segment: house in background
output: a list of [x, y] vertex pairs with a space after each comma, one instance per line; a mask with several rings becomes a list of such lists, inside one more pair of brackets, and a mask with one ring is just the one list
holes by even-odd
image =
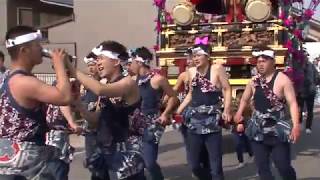
[[[50, 47], [54, 47], [59, 46], [68, 49], [74, 55], [76, 50], [75, 42], [49, 42], [49, 36], [48, 32], [50, 28], [62, 25], [71, 21], [74, 21], [73, 4], [73, 0], [0, 0], [0, 50], [6, 53], [4, 45], [5, 38], [5, 34], [7, 30], [17, 25], [25, 25], [32, 26], [36, 28], [41, 30], [44, 37], [44, 46]], [[35, 70], [36, 73], [47, 73], [53, 72], [50, 65], [49, 61], [36, 67]], [[8, 59], [5, 64], [9, 63]]]

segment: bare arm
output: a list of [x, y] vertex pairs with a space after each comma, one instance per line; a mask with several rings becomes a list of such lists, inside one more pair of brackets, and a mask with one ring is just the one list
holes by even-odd
[[71, 87], [69, 79], [66, 74], [65, 63], [65, 54], [63, 50], [54, 50], [52, 57], [53, 65], [56, 72], [57, 80], [57, 86], [52, 86], [48, 85], [41, 81], [33, 77], [27, 76], [22, 77], [18, 79], [19, 83], [16, 86], [27, 98], [41, 102], [47, 103], [55, 105], [66, 105], [70, 104], [71, 98]]
[[100, 111], [94, 112], [88, 111], [86, 107], [79, 101], [78, 101], [74, 104], [78, 111], [80, 112], [81, 116], [91, 124], [92, 124], [96, 125], [99, 119], [100, 113]]
[[299, 109], [297, 104], [295, 92], [292, 84], [288, 77], [287, 77], [284, 75], [283, 74], [284, 89], [283, 88], [284, 95], [288, 105], [289, 105], [290, 113], [292, 120], [292, 122], [294, 126], [298, 126], [299, 124]]
[[227, 74], [223, 66], [219, 66], [218, 69], [218, 75], [219, 81], [221, 84], [224, 97], [224, 111], [229, 114], [231, 113], [231, 107], [232, 95], [232, 91], [231, 87], [229, 83]]
[[248, 105], [250, 105], [251, 98], [253, 94], [252, 87], [252, 81], [250, 81], [246, 86], [245, 90], [240, 101], [239, 108], [238, 106], [238, 111], [236, 112], [235, 119], [236, 122], [239, 123], [243, 120], [242, 115], [245, 109]]
[[55, 105], [62, 106], [70, 104], [71, 98], [71, 92], [65, 92], [65, 90], [60, 90], [58, 87], [49, 85], [41, 81], [34, 77], [28, 76], [24, 76], [19, 78], [14, 77], [13, 80], [18, 83], [13, 84], [11, 85], [10, 83], [10, 87], [17, 89], [17, 93], [22, 94], [27, 98], [31, 100], [36, 100], [36, 101]]
[[169, 97], [168, 102], [164, 111], [162, 114], [168, 117], [174, 110], [178, 105], [179, 103], [179, 101], [176, 94], [177, 94], [172, 88], [169, 83], [167, 79], [161, 76], [158, 77], [158, 81], [159, 83], [161, 88], [168, 97]]
[[186, 107], [188, 106], [192, 99], [192, 93], [190, 89], [189, 91], [185, 98], [178, 108], [177, 110], [177, 114], [181, 114]]
[[52, 59], [54, 68], [56, 73], [57, 81], [56, 87], [63, 98], [61, 99], [65, 100], [66, 103], [69, 104], [71, 100], [71, 85], [69, 79], [69, 78], [66, 73], [66, 69], [65, 62], [69, 60], [64, 51], [65, 50], [54, 50], [52, 54]]
[[187, 75], [186, 76], [187, 72], [182, 72], [184, 73], [181, 73], [178, 77], [176, 84], [174, 85], [172, 89], [177, 92], [179, 89], [184, 83]]
[[[184, 84], [186, 75], [186, 72], [184, 72], [178, 76], [176, 84], [174, 85], [172, 89], [176, 92], [178, 92], [179, 88]], [[165, 105], [168, 101], [169, 97], [168, 95], [165, 95], [163, 102]]]
[[289, 105], [290, 113], [293, 125], [293, 127], [291, 131], [290, 138], [293, 143], [297, 142], [298, 139], [300, 135], [299, 113], [299, 111], [297, 103], [293, 85], [289, 78], [285, 75], [281, 73], [281, 82], [283, 82], [283, 92], [288, 105]]
[[77, 70], [76, 73], [76, 78], [83, 84], [86, 89], [90, 89], [93, 93], [99, 96], [114, 97], [123, 97], [127, 92], [128, 91], [127, 86], [125, 81], [120, 80], [120, 81], [109, 84], [103, 84], [96, 80]]
[[189, 89], [188, 93], [183, 101], [178, 108], [176, 113], [179, 114], [181, 114], [184, 110], [190, 103], [192, 100], [192, 89], [190, 77], [191, 77], [191, 71], [187, 71], [186, 76], [187, 80], [188, 78], [189, 85]]
[[60, 109], [63, 115], [72, 129], [76, 129], [78, 125], [77, 124], [75, 121], [74, 117], [72, 113], [71, 107], [69, 106], [60, 106]]

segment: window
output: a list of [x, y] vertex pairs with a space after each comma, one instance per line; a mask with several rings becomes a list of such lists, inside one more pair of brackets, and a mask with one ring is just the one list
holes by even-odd
[[34, 21], [32, 8], [17, 8], [17, 21], [18, 25], [21, 25], [34, 26]]
[[39, 26], [40, 21], [40, 17], [39, 13], [34, 11], [32, 8], [22, 7], [18, 7], [17, 10], [17, 24], [20, 25], [32, 26], [34, 27]]

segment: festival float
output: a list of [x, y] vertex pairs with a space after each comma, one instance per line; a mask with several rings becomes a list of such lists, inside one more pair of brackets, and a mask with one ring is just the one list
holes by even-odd
[[154, 48], [156, 52], [157, 62], [164, 74], [168, 77], [170, 84], [174, 85], [179, 74], [185, 70], [186, 62], [186, 58], [184, 55], [187, 49], [196, 43], [206, 43], [212, 45], [212, 51], [211, 58], [214, 63], [220, 63], [224, 65], [229, 76], [233, 97], [240, 91], [243, 91], [245, 86], [251, 78], [256, 61], [251, 55], [252, 51], [259, 46], [267, 46], [271, 48], [275, 51], [277, 68], [283, 70], [292, 80], [297, 87], [303, 79], [303, 73], [301, 69], [306, 59], [306, 54], [302, 46], [305, 38], [305, 28], [312, 17], [316, 8], [319, 4], [320, 0], [310, 0], [307, 5], [301, 0], [183, 0], [177, 1], [172, 9], [166, 9], [166, 0], [154, 0], [154, 4], [157, 8], [158, 12], [158, 16], [156, 19], [157, 42]]

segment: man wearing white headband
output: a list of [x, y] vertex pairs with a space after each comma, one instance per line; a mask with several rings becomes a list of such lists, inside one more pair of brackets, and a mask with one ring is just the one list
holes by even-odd
[[[160, 167], [157, 162], [159, 142], [164, 131], [165, 126], [169, 124], [170, 117], [178, 103], [178, 99], [175, 92], [170, 86], [168, 80], [164, 77], [152, 71], [150, 67], [150, 63], [153, 58], [152, 53], [145, 47], [140, 47], [135, 50], [135, 54], [132, 59], [131, 69], [134, 74], [137, 75], [137, 80], [140, 92], [142, 99], [141, 110], [149, 119], [148, 127], [145, 131], [144, 141], [143, 145], [144, 153], [144, 158], [147, 169], [150, 173], [152, 180], [163, 180], [164, 178]], [[169, 98], [164, 111], [160, 113], [161, 100], [163, 95], [167, 95]]]
[[[90, 120], [85, 120], [85, 127], [87, 127], [87, 131], [85, 134], [85, 151], [86, 151], [84, 163], [85, 167], [87, 168], [90, 166], [89, 159], [94, 153], [97, 149], [97, 133], [96, 129], [89, 124]], [[97, 60], [98, 56], [100, 50], [96, 47], [92, 49], [92, 50], [84, 59], [84, 60], [87, 65], [87, 69], [89, 77], [90, 76], [94, 79], [98, 81], [101, 79], [99, 75], [97, 64]], [[84, 88], [84, 94], [81, 98], [81, 100], [84, 105], [89, 112], [95, 112], [97, 109], [99, 96], [98, 96], [88, 88]], [[108, 174], [101, 173], [97, 170], [93, 168], [89, 168], [89, 169], [91, 173], [91, 180], [100, 180], [109, 179]]]
[[[193, 58], [193, 48], [188, 48], [186, 52], [184, 54], [186, 58], [186, 67], [185, 71], [180, 74], [177, 79], [177, 81], [173, 88], [178, 93], [182, 86], [183, 87], [183, 91], [179, 93], [178, 97], [181, 103], [182, 103], [189, 91], [189, 84], [188, 69], [192, 67], [194, 67]], [[186, 150], [186, 153], [187, 163], [190, 164], [190, 157], [189, 146], [187, 138], [187, 134], [188, 129], [185, 123], [183, 122], [182, 122], [180, 127], [180, 131], [182, 135]], [[203, 149], [202, 155], [200, 159], [202, 166], [209, 169], [208, 154], [207, 150]], [[182, 118], [184, 118], [184, 113], [182, 113]], [[176, 117], [178, 116], [179, 119], [179, 115], [178, 114]]]
[[42, 48], [40, 44], [41, 34], [30, 27], [24, 26], [18, 26], [9, 30], [6, 35], [6, 45], [8, 52], [11, 57], [11, 72], [6, 78], [1, 90], [0, 102], [2, 103], [0, 114], [0, 157], [8, 157], [0, 159], [0, 173], [2, 176], [7, 175], [17, 175], [25, 177], [27, 179], [32, 179], [36, 177], [42, 177], [42, 173], [56, 180], [56, 172], [50, 165], [56, 165], [55, 161], [58, 157], [54, 148], [45, 145], [45, 134], [47, 130], [44, 108], [45, 103], [57, 105], [68, 105], [71, 100], [71, 88], [64, 64], [66, 60], [66, 53], [62, 50], [54, 50], [52, 54], [52, 60], [57, 78], [57, 86], [51, 86], [39, 80], [31, 73], [34, 66], [40, 64], [42, 60], [41, 52]]
[[[237, 112], [234, 119], [238, 123], [244, 123], [242, 115], [246, 106], [250, 104], [252, 97], [254, 102], [254, 112], [250, 120], [246, 123], [248, 126], [246, 133], [251, 142], [259, 175], [261, 180], [274, 180], [270, 167], [270, 155], [283, 180], [284, 179], [296, 180], [296, 174], [294, 169], [291, 165], [290, 147], [290, 143], [295, 143], [300, 135], [299, 115], [299, 111], [293, 86], [291, 80], [284, 74], [276, 70], [275, 65], [275, 60], [274, 51], [265, 47], [263, 50], [255, 51], [251, 54], [257, 59], [257, 69], [258, 73], [247, 85], [243, 95]], [[291, 120], [286, 116], [285, 109], [287, 104], [290, 110]]]
[[121, 63], [125, 63], [128, 58], [127, 49], [121, 44], [115, 41], [105, 41], [98, 46], [98, 52], [97, 65], [100, 78], [107, 78], [107, 84], [103, 84], [87, 75], [73, 68], [68, 64], [71, 69], [71, 74], [79, 80], [84, 86], [98, 96], [100, 96], [99, 105], [100, 109], [95, 112], [90, 112], [80, 103], [74, 104], [91, 126], [97, 127], [97, 145], [98, 147], [92, 156], [88, 158], [88, 163], [89, 169], [99, 170], [99, 179], [107, 179], [108, 171], [116, 173], [118, 179], [127, 180], [125, 179], [136, 180], [144, 180], [144, 164], [141, 151], [142, 135], [134, 131], [132, 126], [135, 122], [137, 116], [141, 117], [139, 112], [140, 104], [140, 95], [138, 87], [132, 78], [123, 76]]
[[[222, 129], [221, 124], [229, 122], [231, 118], [231, 90], [226, 73], [222, 65], [215, 64], [211, 65], [210, 60], [210, 45], [195, 45], [192, 49], [194, 67], [188, 69], [189, 91], [186, 97], [176, 112], [180, 115], [184, 110], [184, 120], [188, 129], [187, 133], [187, 137], [189, 152], [189, 164], [191, 167], [193, 174], [199, 179], [223, 180], [224, 176], [222, 166]], [[210, 166], [210, 170], [203, 167], [200, 161], [204, 151], [207, 151], [209, 155], [208, 159]], [[223, 102], [221, 100], [222, 92], [224, 96], [224, 111], [221, 112]]]
[[129, 57], [129, 58], [126, 64], [125, 63], [125, 68], [128, 72], [128, 74], [134, 78], [136, 78], [134, 73], [132, 71], [131, 66], [133, 59], [135, 56], [134, 52], [136, 51], [134, 50], [130, 50], [128, 51]]

